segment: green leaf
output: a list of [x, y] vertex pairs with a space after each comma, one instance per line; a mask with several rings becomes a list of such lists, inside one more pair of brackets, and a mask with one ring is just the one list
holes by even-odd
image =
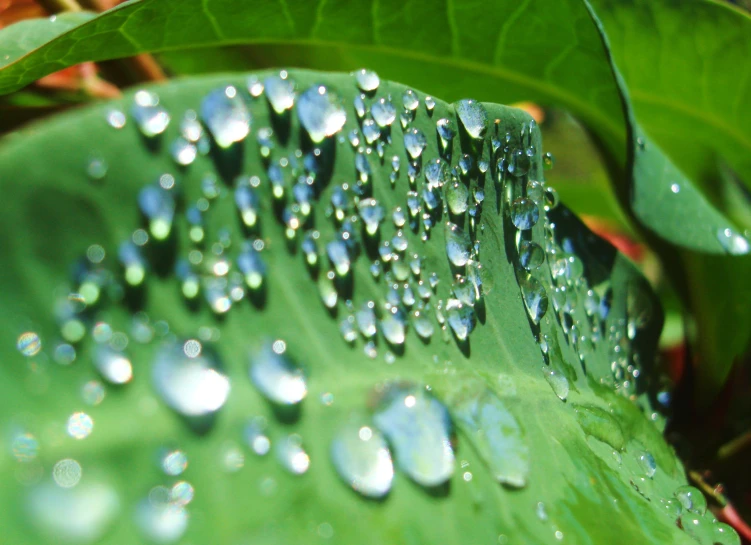
[[[133, 114], [122, 128], [114, 112], [131, 112], [133, 97], [64, 115], [6, 138], [0, 144], [0, 178], [6, 198], [0, 205], [0, 241], [8, 259], [0, 271], [0, 414], [9, 438], [0, 451], [2, 526], [8, 543], [91, 541], [103, 534], [105, 542], [130, 545], [158, 536], [163, 543], [179, 539], [186, 510], [190, 513], [184, 538], [194, 543], [293, 542], [422, 543], [449, 542], [693, 543], [675, 524], [674, 490], [685, 483], [682, 467], [660, 434], [664, 419], [651, 408], [656, 382], [651, 369], [662, 320], [658, 302], [632, 264], [591, 233], [544, 187], [526, 183], [543, 177], [540, 132], [522, 111], [486, 103], [484, 122], [478, 105], [437, 103], [429, 114], [423, 92], [406, 132], [422, 130], [427, 142], [413, 183], [399, 115], [405, 87], [385, 81], [363, 101], [380, 120], [378, 101], [392, 96], [397, 116], [368, 147], [353, 105], [360, 93], [351, 76], [291, 71], [298, 90], [294, 111], [274, 114], [264, 96], [249, 97], [244, 76], [195, 78], [153, 88], [172, 120], [161, 136], [144, 137]], [[347, 422], [387, 429], [397, 469], [391, 492], [380, 501], [366, 501], [342, 481], [331, 461], [332, 440]], [[219, 118], [208, 115], [215, 139], [189, 166], [177, 167], [171, 153], [187, 111], [201, 111], [209, 92], [247, 103], [252, 119], [250, 136], [222, 149], [217, 143], [244, 136], [242, 116], [229, 134]], [[299, 375], [279, 370], [290, 382], [278, 382], [267, 367], [255, 367], [257, 389], [249, 378], [249, 363], [259, 366], [259, 350], [276, 338], [275, 350], [300, 363], [307, 379], [307, 397], [297, 406], [273, 405], [260, 392], [293, 402], [301, 396]], [[313, 145], [317, 109], [304, 101], [318, 95], [321, 83], [342, 99], [347, 121], [339, 132]], [[217, 355], [222, 364], [197, 382], [176, 382], [191, 359], [159, 355], [164, 344], [189, 354]], [[347, 343], [340, 328], [370, 300], [381, 318], [371, 347], [359, 333]], [[245, 288], [236, 260], [251, 240], [267, 268], [261, 287]], [[432, 178], [438, 205], [407, 218], [400, 237], [391, 213], [408, 211], [409, 190], [425, 196]], [[415, 429], [398, 414], [431, 399], [447, 408], [457, 431], [449, 447], [440, 412], [420, 412]], [[259, 457], [246, 442], [245, 425], [258, 416], [265, 418], [273, 452]], [[517, 246], [528, 240], [547, 247], [546, 262], [529, 275], [521, 268]], [[178, 199], [175, 218], [139, 211], [138, 201], [156, 195]], [[387, 213], [371, 239], [358, 213], [371, 194]], [[252, 186], [259, 199], [257, 223], [237, 212], [235, 188]], [[193, 485], [196, 497], [185, 507], [162, 503], [179, 478]], [[339, 239], [346, 218], [351, 221], [350, 271], [327, 245]], [[164, 448], [185, 452], [189, 466], [179, 477], [164, 474]], [[401, 300], [391, 303], [410, 318], [404, 340], [384, 304], [394, 283]], [[115, 369], [96, 372], [95, 362], [107, 348], [123, 351]], [[461, 199], [449, 199], [457, 214], [444, 209], [443, 191], [462, 193], [480, 203], [461, 213]], [[191, 279], [173, 272], [181, 259], [192, 261], [200, 292], [194, 300]], [[449, 219], [466, 231], [449, 253], [443, 225]], [[440, 118], [452, 121], [457, 133], [445, 149], [436, 131]], [[394, 252], [375, 278], [371, 271], [387, 241]], [[456, 456], [450, 481], [429, 489], [416, 483], [443, 483], [449, 454]], [[318, 234], [316, 260], [302, 242], [313, 228]], [[310, 181], [315, 195], [307, 218], [302, 191]], [[93, 394], [106, 377], [127, 383], [106, 386], [103, 401]], [[427, 300], [404, 303], [404, 283]], [[338, 109], [324, 127], [333, 134], [343, 120]], [[332, 204], [333, 193], [347, 186], [347, 205]], [[477, 320], [465, 341], [459, 317]], [[164, 378], [165, 357], [177, 366], [171, 381]], [[349, 136], [354, 129], [363, 149], [359, 160]], [[418, 308], [428, 320], [418, 329], [411, 311]], [[191, 208], [204, 208], [202, 232]], [[400, 168], [392, 184], [392, 156], [399, 156]], [[285, 449], [301, 438], [305, 454]], [[481, 297], [470, 308], [473, 278]], [[710, 515], [693, 517], [713, 532]], [[428, 324], [435, 330], [428, 340], [417, 336]], [[137, 242], [136, 253], [122, 254], [126, 242]], [[431, 170], [441, 156], [451, 170]], [[439, 281], [434, 290], [421, 291], [433, 275]], [[285, 183], [271, 187], [278, 166]], [[411, 400], [402, 393], [406, 383], [415, 384]], [[325, 280], [335, 264], [335, 290]], [[441, 330], [437, 310], [453, 325]], [[546, 204], [518, 200], [525, 194]], [[449, 302], [452, 291], [466, 303]], [[497, 162], [515, 172], [498, 173]], [[648, 477], [652, 456], [657, 473]], [[409, 261], [419, 254], [420, 270]]]
[[[567, 0], [548, 7], [530, 3], [497, 2], [491, 7], [486, 3], [446, 1], [429, 6], [415, 4], [406, 6], [395, 0], [384, 2], [319, 2], [285, 1], [282, 5], [264, 3], [251, 10], [240, 10], [234, 1], [220, 0], [200, 4], [174, 0], [141, 0], [125, 4], [69, 32], [0, 71], [0, 92], [9, 92], [51, 71], [51, 60], [71, 64], [85, 60], [103, 60], [143, 52], [251, 43], [291, 43], [302, 49], [314, 44], [344, 51], [356, 63], [346, 68], [370, 67], [393, 79], [435, 90], [442, 98], [457, 99], [470, 94], [478, 99], [511, 102], [529, 100], [566, 107], [586, 123], [602, 141], [618, 171], [627, 167], [626, 150], [635, 148], [634, 126], [625, 92], [612, 65], [605, 37], [585, 0]], [[685, 190], [682, 202], [691, 208], [675, 223], [652, 215], [652, 204], [673, 181], [642, 178], [670, 161], [651, 145], [647, 156], [637, 161], [637, 169], [617, 181], [622, 202], [628, 202], [631, 173], [636, 190], [635, 213], [648, 227], [675, 244], [705, 252], [725, 253], [715, 234], [729, 224], [676, 170], [675, 175]], [[709, 222], [699, 228], [684, 218], [698, 216]], [[323, 68], [342, 68], [341, 63], [335, 67], [325, 60]], [[161, 30], [155, 33], [153, 23], [157, 20]]]

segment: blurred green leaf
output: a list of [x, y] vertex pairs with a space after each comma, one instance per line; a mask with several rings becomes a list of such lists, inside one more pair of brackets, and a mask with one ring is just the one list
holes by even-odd
[[[548, 192], [546, 207], [532, 206], [541, 218], [530, 230], [516, 231], [510, 201], [527, 193], [527, 179], [542, 179], [541, 138], [522, 111], [488, 104], [486, 136], [472, 139], [485, 124], [462, 123], [455, 106], [438, 101], [429, 115], [423, 92], [408, 129], [420, 129], [427, 138], [420, 162], [423, 172], [412, 183], [399, 115], [359, 158], [349, 138], [365, 138], [352, 104], [359, 93], [351, 76], [291, 71], [299, 92], [295, 109], [282, 115], [272, 113], [264, 96], [248, 96], [245, 76], [191, 78], [153, 89], [172, 121], [160, 137], [144, 137], [132, 112], [133, 96], [59, 117], [5, 138], [0, 144], [0, 181], [7, 198], [0, 205], [0, 242], [8, 259], [0, 271], [0, 412], [7, 439], [0, 450], [2, 525], [4, 543], [88, 542], [103, 534], [105, 542], [125, 545], [151, 539], [170, 543], [182, 535], [183, 507], [162, 497], [181, 478], [195, 487], [184, 539], [197, 543], [372, 543], [482, 542], [587, 543], [692, 543], [665, 505], [685, 479], [680, 464], [661, 436], [662, 419], [651, 407], [653, 361], [662, 320], [659, 304], [634, 266], [588, 230]], [[426, 472], [435, 471], [434, 459], [447, 456], [448, 443], [393, 443], [397, 472], [391, 493], [381, 501], [365, 501], [340, 479], [330, 461], [331, 443], [340, 427], [354, 417], [364, 425], [385, 383], [425, 385], [448, 408], [458, 432], [450, 447], [457, 460], [448, 484], [428, 490], [411, 482], [404, 468], [413, 454]], [[166, 408], [165, 387], [182, 388], [153, 374], [158, 347], [188, 338], [202, 338], [204, 351], [216, 350], [232, 389], [226, 403], [202, 423]], [[215, 141], [188, 166], [178, 167], [172, 155], [186, 111], [201, 111], [208, 93], [219, 101], [229, 83], [252, 113], [251, 134], [240, 143], [220, 149]], [[249, 356], [273, 338], [286, 341], [286, 354], [306, 368], [308, 395], [298, 412], [269, 404], [248, 379]], [[439, 191], [435, 210], [426, 207], [398, 234], [391, 212], [408, 209], [409, 190], [429, 199], [425, 174], [440, 155], [455, 169], [466, 152], [475, 162], [456, 182], [485, 199], [473, 211], [448, 215]], [[387, 324], [381, 321], [370, 349], [357, 332], [350, 344], [342, 339], [342, 324], [369, 299], [384, 320], [392, 282], [404, 301], [404, 283], [416, 290], [434, 274], [439, 282], [428, 303], [391, 302], [409, 317], [405, 342], [384, 335]], [[325, 248], [339, 236], [341, 224], [331, 207], [333, 193], [349, 186], [343, 217], [350, 218], [351, 270], [336, 281], [338, 301], [328, 310], [318, 290], [331, 265]], [[322, 83], [343, 99], [346, 123], [338, 133], [314, 145], [298, 119], [316, 124], [315, 108], [306, 102]], [[435, 310], [441, 308], [460, 332], [447, 300], [462, 291], [480, 269], [482, 299], [474, 304], [475, 329], [466, 342], [440, 327]], [[97, 378], [96, 352], [109, 346], [118, 348], [132, 361], [133, 379], [125, 385], [106, 385], [103, 402], [81, 389]], [[165, 222], [148, 223], [138, 207], [139, 192], [147, 186], [178, 202], [170, 236], [159, 243]], [[449, 219], [464, 227], [483, 269], [449, 264], [443, 223]], [[235, 283], [238, 253], [253, 239], [267, 267], [262, 289], [255, 292]], [[258, 223], [244, 228], [233, 191], [257, 175]], [[252, 452], [242, 432], [251, 417], [265, 417], [273, 453], [261, 458]], [[548, 247], [548, 260], [529, 277], [520, 266], [516, 237]], [[387, 213], [373, 240], [364, 233], [357, 211], [371, 194]], [[84, 470], [79, 485], [63, 490], [50, 477], [57, 462], [74, 458]], [[299, 476], [285, 470], [283, 444], [296, 433], [309, 457]], [[188, 468], [180, 477], [166, 475], [158, 463], [164, 448], [181, 449], [187, 456]], [[120, 264], [124, 243], [135, 240], [146, 263], [145, 280]], [[406, 87], [382, 81], [375, 95], [363, 99], [372, 114], [389, 94], [399, 107]], [[528, 173], [523, 160], [515, 164], [518, 177], [496, 172], [495, 163], [531, 146], [535, 149]], [[173, 269], [180, 259], [192, 260], [201, 290], [196, 301]], [[533, 307], [535, 281], [546, 291], [547, 311], [537, 325], [521, 296]], [[420, 308], [436, 332], [427, 340], [419, 340], [410, 308]], [[393, 241], [394, 254], [375, 278], [370, 270], [379, 257], [378, 242]], [[87, 426], [71, 428], [69, 416], [83, 410], [94, 420], [91, 436], [79, 439]], [[445, 117], [458, 131], [444, 151], [435, 126]], [[311, 228], [318, 232], [316, 267], [301, 241]], [[270, 179], [276, 167], [282, 169], [284, 194], [275, 200]], [[227, 128], [216, 109], [208, 118], [215, 137]], [[310, 216], [302, 216], [303, 187], [313, 188]], [[474, 403], [485, 413], [476, 429], [467, 424]], [[509, 470], [519, 488], [500, 486], [495, 477]], [[420, 256], [420, 271], [399, 269], [415, 252]], [[508, 152], [491, 144], [509, 132]], [[390, 180], [394, 154], [401, 162], [394, 184]], [[413, 432], [434, 437], [438, 429], [427, 425]], [[218, 282], [229, 308], [213, 297]], [[77, 475], [57, 468], [58, 483]], [[241, 291], [222, 291], [222, 277]], [[712, 532], [711, 513], [698, 519]], [[197, 206], [206, 209], [199, 223], [192, 211]], [[242, 136], [243, 122], [238, 118], [233, 137]], [[427, 233], [422, 212], [436, 225]], [[207, 383], [199, 382], [193, 394], [204, 394]], [[326, 130], [338, 130], [338, 112]], [[297, 233], [290, 212], [303, 223]], [[76, 346], [72, 363], [67, 343]]]

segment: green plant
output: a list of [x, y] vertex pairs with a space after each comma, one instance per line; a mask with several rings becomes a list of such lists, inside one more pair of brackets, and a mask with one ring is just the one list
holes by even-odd
[[[748, 16], [716, 3], [573, 1], [550, 4], [424, 4], [291, 1], [248, 9], [228, 0], [206, 3], [136, 0], [96, 16], [82, 11], [18, 23], [0, 32], [6, 56], [0, 69], [0, 89], [17, 109], [29, 108], [35, 91], [17, 89], [65, 66], [152, 52], [168, 71], [189, 76], [15, 130], [0, 142], [0, 178], [8, 198], [0, 206], [0, 236], [10, 264], [1, 271], [2, 409], [8, 446], [0, 453], [0, 469], [11, 484], [0, 491], [6, 542], [47, 541], [277, 543], [302, 542], [563, 542], [739, 543], [731, 527], [715, 521], [699, 491], [687, 486], [682, 464], [662, 437], [668, 386], [655, 359], [663, 317], [657, 297], [633, 264], [586, 229], [543, 180], [543, 167], [552, 165], [535, 120], [520, 110], [488, 103], [528, 100], [569, 109], [590, 131], [625, 214], [614, 216], [655, 249], [697, 331], [697, 403], [709, 405], [748, 346], [747, 242], [737, 226], [748, 222], [735, 177], [749, 181], [744, 103], [749, 84], [729, 78], [715, 95], [695, 90], [712, 77], [719, 57], [677, 39], [661, 51], [669, 68], [652, 75], [643, 59], [659, 40], [701, 13], [711, 44], [736, 31], [722, 55], [743, 63]], [[662, 24], [651, 41], [629, 37], [647, 16]], [[263, 67], [293, 66], [358, 72], [354, 75]], [[672, 128], [701, 123], [699, 138]], [[680, 79], [692, 69], [700, 84]]]

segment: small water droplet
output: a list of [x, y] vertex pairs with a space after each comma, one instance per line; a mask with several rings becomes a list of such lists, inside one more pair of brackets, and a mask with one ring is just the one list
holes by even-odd
[[645, 473], [646, 477], [652, 478], [656, 472], [657, 466], [656, 462], [654, 458], [650, 453], [645, 451], [641, 451], [636, 453], [636, 457], [639, 464]]
[[381, 222], [384, 218], [385, 214], [383, 207], [378, 204], [378, 201], [372, 198], [362, 199], [358, 204], [358, 211], [365, 225], [366, 231], [371, 236], [375, 235], [378, 231]]
[[404, 108], [409, 111], [413, 111], [417, 109], [419, 105], [419, 99], [416, 93], [412, 89], [408, 89], [404, 91], [402, 96], [402, 100]]
[[149, 230], [152, 236], [157, 240], [165, 240], [169, 235], [171, 231], [174, 216], [175, 206], [175, 201], [171, 192], [160, 185], [148, 185], [140, 191], [138, 197], [139, 206], [142, 212], [149, 222]]
[[266, 266], [259, 252], [254, 249], [253, 244], [245, 243], [242, 250], [237, 258], [237, 264], [238, 268], [243, 275], [247, 286], [252, 290], [258, 290], [262, 286], [266, 273]]
[[384, 312], [383, 317], [380, 322], [382, 334], [391, 345], [399, 345], [403, 344], [405, 340], [407, 323], [403, 313], [397, 306], [391, 306], [390, 308], [386, 308]]
[[394, 475], [394, 469], [391, 455], [384, 437], [379, 431], [368, 426], [363, 426], [350, 422], [339, 430], [332, 442], [331, 453], [333, 464], [342, 479], [356, 491], [366, 497], [379, 498], [385, 496], [391, 488]]
[[188, 523], [188, 515], [186, 509], [181, 505], [169, 501], [170, 491], [166, 489], [164, 494], [165, 498], [156, 498], [157, 494], [150, 494], [154, 499], [150, 497], [139, 502], [136, 511], [136, 522], [139, 529], [146, 538], [155, 542], [165, 544], [172, 543], [180, 539], [186, 531]]
[[54, 466], [52, 472], [53, 478], [56, 484], [62, 488], [71, 488], [77, 486], [82, 476], [82, 469], [80, 463], [73, 459], [64, 459], [57, 462]]
[[337, 305], [338, 299], [338, 293], [335, 286], [334, 281], [336, 274], [334, 271], [328, 271], [324, 274], [320, 274], [318, 280], [318, 288], [322, 301], [327, 308], [333, 309]]
[[371, 113], [376, 123], [381, 127], [386, 127], [391, 125], [394, 121], [396, 117], [396, 109], [390, 99], [382, 97], [375, 101], [371, 107]]
[[37, 355], [41, 351], [42, 343], [39, 335], [35, 332], [25, 332], [18, 336], [16, 344], [17, 349], [23, 356], [30, 357]]
[[307, 380], [301, 367], [286, 354], [286, 342], [278, 340], [273, 343], [268, 343], [258, 352], [251, 357], [250, 378], [257, 388], [269, 401], [281, 405], [296, 405], [304, 399], [307, 393]]
[[172, 476], [178, 476], [184, 472], [188, 465], [188, 458], [186, 452], [179, 450], [167, 450], [161, 454], [160, 465], [165, 474]]
[[536, 243], [531, 241], [523, 240], [519, 246], [519, 260], [522, 267], [528, 271], [534, 270], [540, 267], [544, 261], [545, 253], [543, 249]]
[[446, 303], [446, 318], [449, 325], [459, 341], [463, 341], [467, 339], [469, 335], [474, 328], [475, 320], [475, 313], [471, 306], [463, 303], [457, 299], [449, 298]]

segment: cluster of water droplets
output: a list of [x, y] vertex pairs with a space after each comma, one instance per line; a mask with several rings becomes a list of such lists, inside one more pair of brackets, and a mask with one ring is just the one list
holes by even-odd
[[[577, 242], [558, 235], [552, 212], [559, 205], [555, 190], [544, 182], [539, 164], [552, 165], [552, 156], [539, 154], [539, 130], [528, 121], [518, 134], [503, 133], [480, 102], [468, 99], [455, 104], [455, 113], [411, 89], [389, 95], [374, 72], [362, 69], [352, 77], [358, 92], [350, 105], [329, 85], [315, 84], [301, 89], [287, 71], [214, 89], [191, 110], [169, 113], [155, 91], [138, 91], [128, 112], [109, 109], [105, 121], [117, 131], [132, 123], [146, 141], [166, 137], [171, 123], [180, 123], [168, 149], [176, 169], [147, 182], [135, 198], [143, 221], [116, 249], [93, 244], [76, 266], [70, 286], [54, 302], [59, 334], [52, 351], [55, 362], [69, 366], [85, 353], [98, 377], [81, 386], [81, 400], [92, 408], [102, 403], [109, 391], [146, 376], [160, 400], [199, 434], [210, 428], [234, 389], [222, 358], [219, 328], [207, 326], [192, 332], [173, 332], [168, 322], [137, 311], [126, 326], [110, 324], [104, 309], [146, 295], [145, 287], [150, 277], [172, 271], [188, 309], [206, 308], [220, 317], [247, 300], [261, 313], [268, 295], [267, 245], [284, 244], [305, 267], [322, 304], [337, 320], [343, 341], [375, 360], [381, 351], [385, 364], [395, 364], [411, 332], [427, 345], [439, 331], [442, 341], [466, 347], [495, 282], [479, 246], [485, 195], [486, 180], [496, 184], [508, 252], [512, 255], [521, 301], [540, 345], [544, 376], [556, 396], [565, 402], [571, 388], [566, 370], [552, 366], [551, 313], [584, 365], [599, 343], [607, 343], [613, 358], [614, 382], [626, 393], [633, 394], [640, 366], [628, 347], [651, 318], [636, 287], [626, 322], [606, 324], [612, 294], [600, 285], [590, 286]], [[479, 381], [455, 386], [443, 400], [424, 385], [394, 382], [375, 385], [376, 402], [366, 411], [354, 411], [330, 439], [330, 458], [341, 479], [363, 497], [382, 498], [390, 492], [397, 470], [428, 490], [443, 486], [462, 465], [462, 478], [469, 483], [473, 474], [456, 460], [454, 427], [459, 428], [498, 482], [516, 488], [525, 486], [529, 475], [529, 449], [521, 425], [504, 401]], [[33, 483], [28, 502], [43, 531], [86, 542], [98, 539], [122, 509], [116, 490], [105, 481], [85, 481], [85, 466], [67, 457], [54, 466], [52, 482]], [[247, 348], [247, 378], [280, 419], [296, 421], [308, 396], [310, 363], [297, 358], [305, 349], [280, 339], [255, 339]], [[189, 453], [169, 447], [158, 454], [158, 466], [168, 479], [149, 490], [135, 510], [135, 523], [145, 538], [165, 544], [179, 540], [188, 528], [193, 486], [181, 477], [188, 467]], [[272, 453], [290, 475], [305, 474], [313, 462], [299, 433], [276, 433], [265, 417], [250, 414], [240, 439], [223, 450], [222, 467], [231, 473], [245, 466], [245, 449], [260, 457]], [[262, 167], [235, 176], [229, 184], [210, 173], [202, 176], [199, 188], [187, 187], [180, 174], [201, 158], [230, 153], [240, 145], [256, 150]], [[22, 431], [12, 441], [13, 456], [22, 464], [36, 459], [40, 444], [32, 434]], [[77, 410], [67, 418], [66, 430], [71, 439], [84, 440], [95, 432], [93, 417]], [[46, 342], [33, 330], [18, 335], [17, 350], [30, 360], [44, 353]], [[352, 174], [331, 176], [332, 149], [352, 157]], [[445, 264], [427, 263], [421, 247], [435, 237], [445, 251]], [[90, 157], [86, 174], [98, 183], [106, 179], [107, 161]], [[292, 124], [303, 131], [300, 146], [290, 150], [283, 132]], [[132, 345], [152, 346], [150, 362], [135, 362], [129, 353]], [[385, 170], [391, 184], [375, 187], [374, 178]], [[268, 106], [270, 120], [253, 112]], [[324, 406], [334, 402], [331, 394], [323, 395]], [[219, 215], [229, 209], [234, 209], [234, 219]], [[163, 258], [178, 246], [174, 261]], [[655, 465], [647, 452], [643, 464]]]

